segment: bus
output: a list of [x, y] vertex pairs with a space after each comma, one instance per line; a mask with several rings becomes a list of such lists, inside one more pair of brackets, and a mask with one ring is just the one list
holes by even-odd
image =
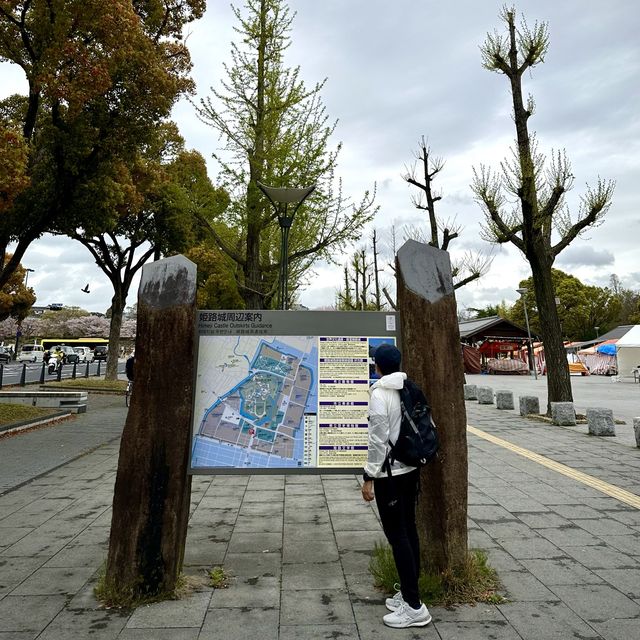
[[43, 338], [40, 342], [44, 350], [48, 350], [57, 345], [66, 345], [72, 347], [86, 346], [92, 349], [99, 345], [108, 345], [108, 339], [99, 337], [88, 337], [84, 338]]

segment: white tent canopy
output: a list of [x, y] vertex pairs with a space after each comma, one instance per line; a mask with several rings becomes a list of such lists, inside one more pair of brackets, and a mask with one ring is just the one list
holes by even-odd
[[625, 335], [620, 338], [616, 344], [618, 367], [618, 374], [622, 377], [632, 377], [634, 369], [640, 367], [640, 325], [634, 325]]

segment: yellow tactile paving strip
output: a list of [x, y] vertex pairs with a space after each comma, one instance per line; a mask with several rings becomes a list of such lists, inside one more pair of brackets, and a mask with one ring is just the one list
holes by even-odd
[[513, 452], [546, 467], [582, 483], [635, 508], [640, 510], [640, 496], [598, 479], [594, 477], [557, 462], [505, 440], [485, 432], [468, 424], [466, 429], [471, 433], [481, 438]]

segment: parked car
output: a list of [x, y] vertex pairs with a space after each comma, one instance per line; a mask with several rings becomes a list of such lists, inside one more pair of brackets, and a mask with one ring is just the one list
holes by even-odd
[[44, 354], [44, 348], [40, 345], [33, 344], [31, 345], [23, 345], [19, 354], [18, 353], [17, 361], [22, 362], [42, 362]]
[[8, 364], [12, 359], [12, 351], [7, 347], [2, 346], [1, 348], [0, 346], [0, 363], [4, 364]]
[[99, 345], [94, 348], [93, 356], [94, 361], [106, 361], [108, 356], [108, 347], [105, 345]]
[[79, 362], [79, 357], [72, 347], [65, 345], [56, 345], [50, 349], [51, 354], [53, 354], [57, 351], [61, 351], [63, 353], [62, 364], [71, 364]]
[[93, 351], [88, 347], [84, 346], [74, 347], [74, 351], [78, 354], [78, 362], [82, 362], [84, 363], [89, 362], [93, 362]]

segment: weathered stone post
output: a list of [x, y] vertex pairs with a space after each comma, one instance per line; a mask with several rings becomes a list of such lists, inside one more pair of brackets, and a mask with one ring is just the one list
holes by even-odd
[[174, 591], [183, 561], [190, 499], [191, 477], [187, 474], [190, 444], [194, 366], [196, 298], [196, 266], [183, 256], [176, 256], [144, 266], [139, 290], [134, 390], [121, 442], [113, 505], [113, 512], [105, 584], [106, 589], [122, 601], [162, 596]]
[[398, 309], [400, 316], [403, 359], [403, 367], [410, 378], [423, 388], [431, 405], [441, 444], [439, 458], [423, 469], [418, 509], [418, 527], [421, 543], [422, 565], [428, 570], [437, 572], [460, 568], [467, 559], [467, 505], [468, 471], [465, 404], [463, 395], [464, 375], [456, 305], [449, 256], [447, 252], [413, 241], [408, 241], [399, 250], [396, 261]]

